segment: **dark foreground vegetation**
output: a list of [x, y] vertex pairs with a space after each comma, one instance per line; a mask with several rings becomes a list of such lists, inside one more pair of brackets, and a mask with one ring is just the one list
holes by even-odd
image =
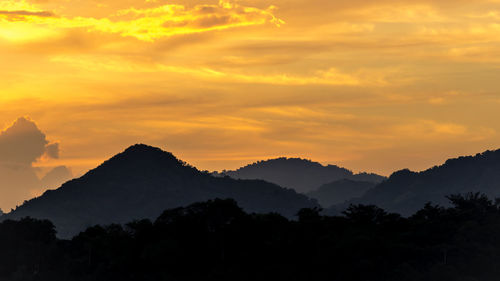
[[0, 224], [0, 280], [49, 280], [53, 281], [90, 280], [150, 281], [165, 280], [229, 280], [233, 281], [258, 280], [354, 280], [358, 281], [377, 280], [432, 280], [447, 281], [498, 280], [500, 273], [500, 201], [494, 202], [479, 194], [449, 196], [453, 207], [445, 208], [427, 205], [410, 218], [404, 218], [396, 214], [390, 214], [374, 206], [353, 205], [342, 216], [334, 217], [321, 216], [317, 209], [304, 209], [299, 212], [297, 221], [291, 221], [277, 214], [245, 214], [233, 200], [215, 200], [166, 211], [154, 222], [146, 220], [133, 222], [126, 225], [93, 226], [70, 240], [58, 240], [51, 222], [26, 218], [20, 221], [5, 221]]

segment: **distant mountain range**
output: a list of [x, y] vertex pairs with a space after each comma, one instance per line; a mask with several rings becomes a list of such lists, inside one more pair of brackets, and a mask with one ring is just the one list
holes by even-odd
[[394, 173], [386, 180], [368, 191], [358, 199], [354, 199], [347, 203], [338, 206], [333, 209], [340, 210], [344, 208], [349, 204], [373, 204], [378, 206], [391, 212], [396, 212], [405, 215], [411, 215], [419, 209], [423, 207], [425, 203], [430, 202], [444, 206], [448, 206], [449, 202], [446, 198], [446, 196], [459, 193], [478, 192], [486, 194], [489, 198], [496, 198], [500, 197], [500, 150], [488, 151], [476, 155], [447, 160], [444, 164], [421, 172], [413, 172], [409, 170], [402, 170]]
[[317, 162], [298, 158], [278, 158], [264, 161], [260, 161], [243, 167], [233, 171], [223, 171], [218, 175], [226, 175], [236, 179], [261, 179], [288, 188], [292, 188], [298, 192], [305, 193], [313, 191], [325, 184], [330, 183], [344, 179], [349, 179], [355, 181], [361, 181], [378, 183], [386, 179], [385, 177], [375, 174], [361, 173], [355, 174], [351, 171], [347, 169], [333, 165], [325, 166]]
[[[393, 173], [388, 179], [374, 174], [355, 174], [346, 169], [331, 165], [324, 166], [316, 162], [295, 158], [281, 158], [258, 162], [234, 171], [212, 174], [200, 171], [161, 149], [145, 145], [134, 145], [103, 163], [80, 178], [69, 181], [57, 189], [45, 192], [42, 196], [28, 201], [8, 214], [4, 214], [1, 219], [17, 219], [28, 216], [43, 219], [48, 219], [55, 223], [60, 237], [70, 237], [86, 227], [97, 224], [124, 223], [135, 219], [156, 218], [163, 210], [217, 198], [234, 198], [245, 211], [261, 213], [275, 212], [291, 218], [302, 208], [319, 207], [318, 201], [331, 214], [341, 211], [351, 204], [376, 205], [390, 212], [411, 215], [429, 202], [445, 206], [449, 204], [445, 196], [459, 193], [482, 192], [491, 198], [500, 197], [500, 150], [448, 160], [442, 165], [420, 172], [404, 170]], [[297, 192], [305, 192], [311, 198]], [[61, 168], [61, 175], [66, 172]]]
[[345, 201], [360, 197], [366, 192], [378, 184], [374, 182], [360, 181], [356, 181], [348, 179], [343, 179], [331, 183], [325, 184], [321, 186], [316, 190], [306, 193], [306, 195], [317, 200], [321, 205], [323, 207], [329, 207], [336, 204], [344, 203]]
[[13, 211], [4, 215], [1, 219], [17, 219], [28, 216], [41, 219], [49, 219], [55, 224], [60, 237], [71, 237], [86, 227], [96, 224], [125, 223], [134, 219], [155, 218], [164, 210], [214, 198], [234, 198], [245, 211], [262, 213], [275, 212], [291, 218], [302, 208], [319, 206], [315, 201], [291, 189], [286, 189], [274, 184], [259, 180], [238, 180], [227, 177], [215, 177], [190, 166], [169, 153], [157, 148], [144, 145], [134, 145], [103, 163], [80, 178], [69, 181], [56, 190], [47, 191], [40, 197], [27, 201]]

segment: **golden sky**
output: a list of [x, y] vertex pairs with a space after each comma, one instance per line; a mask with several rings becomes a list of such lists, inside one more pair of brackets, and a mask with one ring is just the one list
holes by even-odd
[[280, 156], [297, 156], [339, 165], [358, 171], [364, 170], [387, 175], [400, 168], [419, 170], [441, 163], [447, 158], [500, 147], [500, 93], [500, 0], [411, 0], [341, 0], [205, 0], [0, 0], [0, 125], [7, 130], [19, 117], [28, 116], [46, 136], [47, 143], [59, 143], [60, 157], [39, 156], [33, 165], [37, 167], [69, 166], [76, 176], [137, 141], [159, 146], [202, 169], [215, 170], [235, 168], [256, 160]]

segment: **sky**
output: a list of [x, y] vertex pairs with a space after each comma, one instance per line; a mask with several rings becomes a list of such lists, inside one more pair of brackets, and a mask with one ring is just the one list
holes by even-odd
[[377, 0], [214, 0], [0, 0], [0, 173], [13, 175], [13, 166], [20, 175], [0, 183], [3, 194], [18, 194], [0, 204], [4, 211], [49, 187], [42, 179], [49, 172], [53, 186], [70, 176], [78, 176], [134, 143], [144, 143], [161, 147], [202, 170], [232, 169], [258, 160], [282, 156], [299, 157], [385, 175], [403, 168], [422, 170], [441, 163], [447, 158], [500, 148], [500, 98], [498, 80], [500, 72], [500, 0], [465, 1], [461, 0]]

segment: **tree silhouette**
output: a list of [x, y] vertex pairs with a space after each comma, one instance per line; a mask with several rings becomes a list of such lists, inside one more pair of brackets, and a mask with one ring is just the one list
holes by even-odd
[[324, 216], [318, 208], [303, 209], [297, 213], [298, 220], [290, 220], [276, 213], [262, 214], [247, 214], [231, 199], [216, 199], [164, 211], [155, 221], [137, 220], [124, 225], [91, 226], [70, 240], [60, 240], [56, 238], [53, 225], [48, 221], [26, 218], [19, 221], [6, 220], [0, 223], [0, 280], [49, 280], [53, 281], [120, 280], [128, 281], [151, 280], [301, 280], [342, 280], [348, 281], [371, 280], [375, 281], [424, 280], [492, 281], [498, 279], [500, 254], [500, 211], [497, 201], [492, 201], [482, 194], [469, 193], [450, 195], [451, 207], [441, 207], [428, 203], [413, 216], [405, 218], [372, 205], [352, 205], [340, 216]]

